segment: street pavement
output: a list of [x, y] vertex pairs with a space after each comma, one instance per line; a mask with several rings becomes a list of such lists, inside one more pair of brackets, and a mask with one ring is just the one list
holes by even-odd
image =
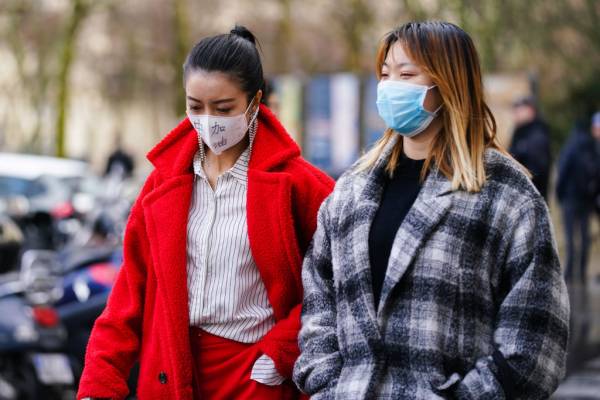
[[600, 399], [600, 356], [587, 362], [581, 370], [567, 377], [567, 378], [560, 386], [553, 396], [551, 400], [585, 400]]

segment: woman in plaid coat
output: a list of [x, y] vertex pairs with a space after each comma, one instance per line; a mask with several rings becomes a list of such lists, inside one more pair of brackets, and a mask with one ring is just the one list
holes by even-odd
[[[304, 303], [299, 341], [302, 354], [295, 364], [294, 379], [301, 390], [315, 399], [503, 399], [508, 398], [539, 399], [549, 397], [564, 374], [569, 316], [567, 291], [561, 273], [547, 207], [524, 170], [497, 145], [495, 120], [483, 99], [482, 80], [477, 53], [469, 36], [455, 25], [440, 22], [408, 23], [383, 37], [377, 60], [378, 90], [378, 111], [389, 127], [378, 144], [342, 176], [318, 213], [318, 228], [303, 265]], [[417, 179], [410, 178], [417, 164]]]

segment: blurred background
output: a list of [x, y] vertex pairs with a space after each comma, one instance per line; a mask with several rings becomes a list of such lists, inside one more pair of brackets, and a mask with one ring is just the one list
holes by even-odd
[[383, 126], [375, 108], [376, 82], [373, 69], [378, 41], [392, 28], [410, 20], [441, 19], [456, 23], [473, 37], [482, 62], [487, 100], [496, 116], [501, 142], [534, 173], [534, 181], [549, 203], [571, 297], [572, 323], [568, 376], [554, 397], [562, 399], [600, 398], [600, 115], [600, 73], [600, 0], [377, 0], [226, 0], [0, 0], [0, 399], [25, 398], [73, 398], [90, 328], [103, 307], [120, 265], [122, 233], [130, 207], [151, 167], [144, 155], [186, 115], [182, 79], [182, 64], [189, 49], [203, 36], [229, 32], [235, 23], [245, 25], [258, 37], [270, 90], [266, 99], [309, 160], [336, 177], [382, 134]]

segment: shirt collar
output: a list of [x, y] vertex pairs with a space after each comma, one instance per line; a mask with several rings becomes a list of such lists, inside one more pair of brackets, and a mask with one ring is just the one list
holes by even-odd
[[226, 172], [229, 173], [242, 184], [245, 186], [247, 185], [247, 181], [248, 169], [250, 154], [251, 147], [249, 145], [240, 156], [232, 168]]

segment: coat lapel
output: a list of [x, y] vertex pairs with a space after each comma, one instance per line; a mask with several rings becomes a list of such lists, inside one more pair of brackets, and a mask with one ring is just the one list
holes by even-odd
[[356, 201], [354, 211], [348, 220], [352, 222], [352, 253], [354, 257], [353, 268], [349, 271], [351, 275], [347, 277], [346, 295], [351, 299], [350, 306], [352, 314], [361, 327], [374, 354], [382, 354], [377, 350], [381, 345], [381, 335], [377, 321], [372, 286], [372, 279], [369, 252], [369, 234], [372, 223], [379, 206], [385, 177], [385, 166], [394, 147], [399, 139], [395, 135], [384, 149], [380, 157], [373, 168], [364, 176], [364, 184]]
[[187, 174], [168, 179], [147, 195], [143, 201], [143, 205], [153, 262], [157, 279], [157, 284], [160, 295], [165, 301], [165, 305], [168, 315], [164, 316], [170, 323], [170, 333], [182, 363], [186, 364], [189, 360], [189, 341], [180, 339], [188, 337], [189, 318], [188, 307], [186, 244], [188, 213], [193, 185], [193, 178], [192, 174]]
[[[286, 317], [282, 312], [301, 302], [302, 298], [295, 298], [294, 293], [298, 294], [302, 293], [302, 284], [299, 279], [302, 260], [294, 227], [292, 204], [292, 189], [291, 178], [288, 173], [268, 172], [250, 168], [248, 176], [248, 204], [247, 208], [248, 234], [252, 255], [267, 289], [270, 301], [273, 306], [276, 320]], [[284, 299], [271, 297], [282, 293], [289, 293]]]
[[429, 174], [415, 202], [404, 219], [395, 237], [389, 260], [377, 314], [381, 319], [382, 311], [390, 294], [395, 286], [401, 279], [406, 271], [412, 263], [419, 250], [427, 240], [429, 236], [446, 214], [452, 203], [449, 194], [451, 190], [451, 184], [441, 173], [434, 169]]
[[352, 239], [354, 262], [353, 276], [348, 277], [349, 290], [359, 292], [360, 296], [352, 296], [351, 310], [356, 320], [360, 322], [362, 329], [375, 346], [382, 341], [378, 318], [393, 288], [400, 280], [421, 247], [451, 206], [451, 196], [446, 195], [451, 192], [451, 183], [435, 169], [430, 172], [418, 197], [397, 232], [391, 252], [378, 310], [375, 309], [372, 287], [372, 280], [368, 241], [370, 229], [381, 200], [385, 179], [385, 166], [400, 137], [395, 135], [386, 146], [372, 170], [366, 175], [363, 187], [357, 200], [352, 218], [353, 222]]

